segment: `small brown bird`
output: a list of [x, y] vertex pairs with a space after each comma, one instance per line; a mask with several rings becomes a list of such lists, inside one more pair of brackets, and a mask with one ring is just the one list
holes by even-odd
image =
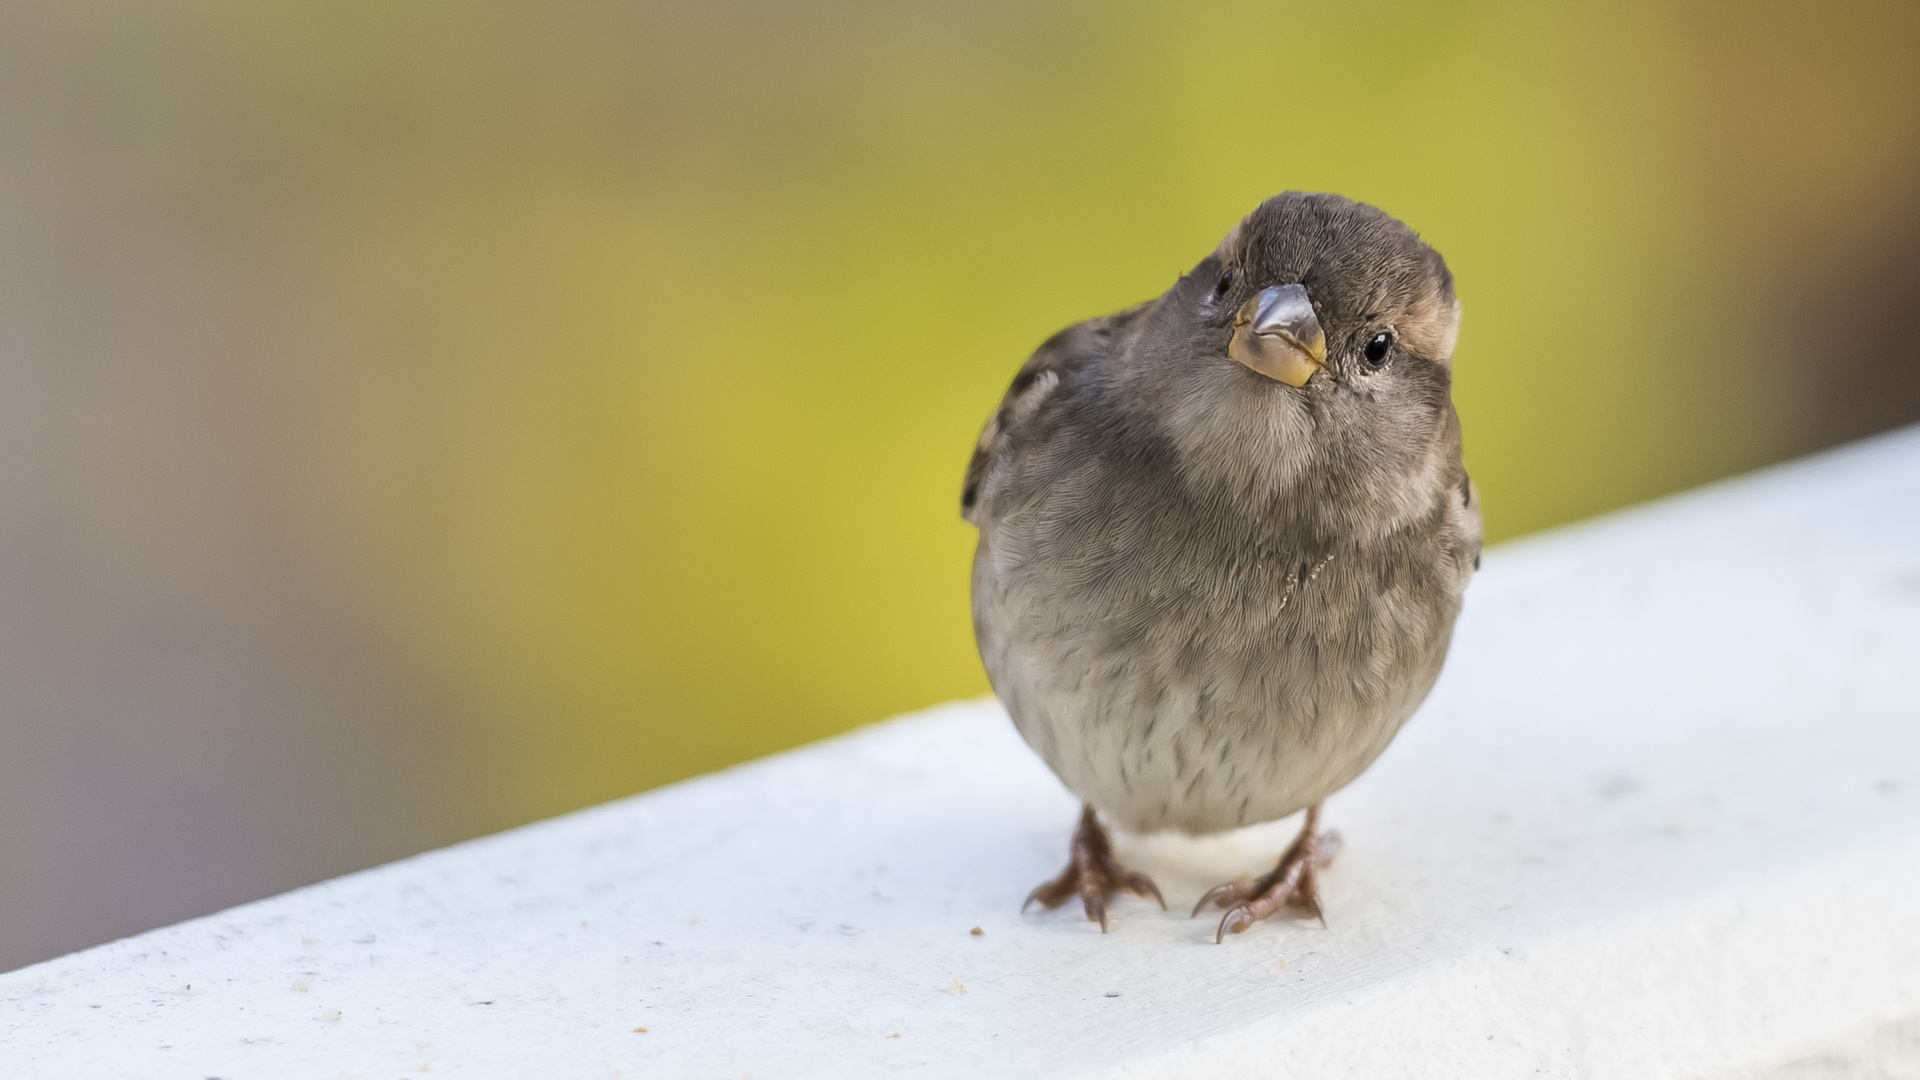
[[1444, 259], [1386, 212], [1333, 195], [1289, 192], [1265, 201], [1159, 299], [1058, 332], [1025, 363], [981, 435], [966, 476], [962, 512], [980, 531], [972, 578], [976, 640], [994, 688], [1024, 738], [1085, 804], [1065, 871], [1029, 896], [1051, 909], [1076, 894], [1105, 931], [1109, 897], [1123, 889], [1164, 902], [1152, 880], [1117, 864], [1101, 816], [1125, 830], [1215, 833], [1308, 810], [1302, 832], [1265, 878], [1217, 887], [1200, 900], [1226, 909], [1215, 940], [1289, 906], [1320, 917], [1316, 875], [1331, 858], [1337, 837], [1318, 832], [1319, 804], [1375, 760], [1436, 681], [1481, 544], [1479, 501], [1462, 465], [1460, 431], [1449, 388], [1460, 310]]

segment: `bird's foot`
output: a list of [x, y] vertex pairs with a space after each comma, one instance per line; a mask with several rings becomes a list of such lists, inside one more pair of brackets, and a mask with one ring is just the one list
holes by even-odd
[[1164, 910], [1166, 905], [1155, 883], [1144, 874], [1126, 869], [1115, 860], [1109, 835], [1097, 818], [1091, 805], [1085, 805], [1072, 841], [1068, 866], [1058, 877], [1037, 887], [1023, 904], [1022, 911], [1036, 901], [1051, 911], [1076, 894], [1080, 897], [1087, 917], [1099, 923], [1104, 934], [1108, 929], [1107, 902], [1116, 892], [1123, 890], [1154, 899]]
[[1239, 933], [1287, 906], [1326, 925], [1318, 894], [1317, 874], [1336, 856], [1341, 842], [1337, 832], [1318, 833], [1319, 806], [1309, 808], [1301, 833], [1282, 856], [1274, 870], [1261, 878], [1231, 882], [1213, 888], [1200, 899], [1193, 912], [1194, 917], [1210, 904], [1226, 910], [1216, 931], [1216, 944], [1222, 941], [1227, 932]]

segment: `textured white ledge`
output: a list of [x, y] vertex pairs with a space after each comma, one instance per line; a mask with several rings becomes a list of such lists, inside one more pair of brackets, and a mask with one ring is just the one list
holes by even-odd
[[630, 800], [398, 863], [0, 976], [0, 1075], [27, 1077], [841, 1077], [900, 1071], [981, 1076], [1920, 1077], [1920, 429], [1494, 551], [1473, 588], [1442, 686], [1386, 756], [1327, 810], [1348, 845], [1325, 881], [1329, 926], [1277, 920], [1215, 947], [1209, 921], [1178, 911], [1216, 879], [1270, 862], [1293, 823], [1201, 844], [1165, 837], [1123, 842], [1123, 852], [1160, 880], [1175, 913], [1123, 898], [1110, 936], [1068, 911], [1021, 917], [1020, 899], [1060, 864], [1076, 807], [990, 704], [954, 705]]

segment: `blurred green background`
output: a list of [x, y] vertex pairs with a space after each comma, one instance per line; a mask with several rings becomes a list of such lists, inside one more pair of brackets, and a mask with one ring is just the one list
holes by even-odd
[[0, 7], [0, 969], [432, 846], [645, 789], [944, 699], [985, 693], [966, 610], [971, 531], [957, 516], [958, 483], [978, 427], [1028, 350], [1060, 326], [1156, 295], [1262, 198], [1288, 187], [1340, 191], [1402, 216], [1449, 258], [1466, 307], [1456, 391], [1492, 540], [1508, 538], [1920, 418], [1920, 9], [1913, 5], [1412, 3], [624, 3], [63, 0]]

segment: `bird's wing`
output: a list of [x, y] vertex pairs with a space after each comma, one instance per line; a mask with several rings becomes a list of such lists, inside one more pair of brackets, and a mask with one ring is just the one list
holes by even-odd
[[985, 424], [967, 469], [961, 500], [962, 517], [976, 524], [975, 513], [991, 475], [1043, 421], [1049, 403], [1062, 397], [1062, 391], [1088, 363], [1104, 353], [1116, 319], [1115, 315], [1081, 322], [1058, 332], [1042, 344], [1018, 371], [998, 408]]
[[1476, 571], [1480, 568], [1483, 539], [1480, 501], [1477, 488], [1463, 470], [1461, 477], [1460, 493], [1461, 497], [1460, 514], [1462, 521], [1461, 529], [1471, 554], [1472, 567]]

